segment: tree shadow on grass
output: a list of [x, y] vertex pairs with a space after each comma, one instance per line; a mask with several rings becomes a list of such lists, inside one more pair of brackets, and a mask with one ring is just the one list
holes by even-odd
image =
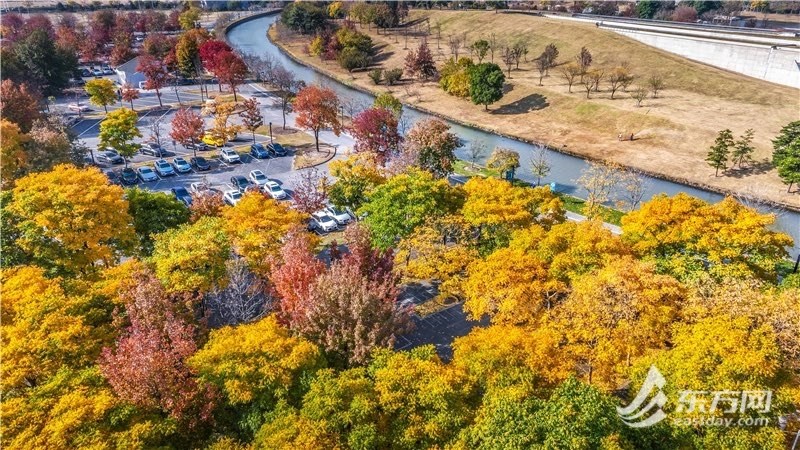
[[747, 164], [742, 168], [738, 167], [729, 169], [724, 173], [728, 176], [736, 178], [742, 178], [751, 175], [762, 174], [770, 171], [774, 167], [768, 159], [764, 159], [760, 161], [753, 161]]
[[529, 112], [543, 109], [549, 106], [546, 97], [539, 94], [532, 94], [509, 104], [504, 105], [492, 111], [492, 114], [507, 115], [528, 113]]

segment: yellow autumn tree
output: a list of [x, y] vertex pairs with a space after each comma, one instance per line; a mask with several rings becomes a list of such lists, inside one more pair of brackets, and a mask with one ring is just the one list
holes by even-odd
[[347, 207], [354, 211], [361, 207], [367, 200], [368, 193], [377, 186], [384, 183], [386, 179], [380, 170], [374, 154], [370, 152], [363, 152], [354, 154], [343, 160], [335, 160], [330, 163], [330, 174], [336, 178], [336, 182], [330, 187], [328, 194], [332, 203], [342, 207]]
[[550, 192], [549, 187], [541, 187], [533, 188], [514, 186], [509, 181], [493, 178], [472, 177], [463, 187], [467, 195], [462, 211], [465, 220], [479, 229], [483, 239], [492, 242], [490, 248], [506, 245], [511, 230], [525, 228], [536, 222], [546, 228], [565, 220], [565, 213], [561, 200]]
[[208, 130], [208, 134], [210, 135], [217, 146], [222, 146], [235, 137], [240, 130], [241, 126], [230, 123], [230, 119], [236, 107], [235, 102], [220, 102], [215, 99], [214, 106], [214, 119], [212, 128]]
[[154, 241], [154, 249], [151, 259], [157, 276], [168, 292], [206, 292], [215, 285], [223, 284], [226, 271], [226, 262], [230, 256], [230, 241], [223, 229], [223, 223], [220, 218], [205, 217], [192, 224], [186, 224], [155, 236]]
[[271, 409], [278, 400], [288, 400], [297, 389], [303, 378], [308, 376], [325, 365], [320, 349], [311, 342], [299, 337], [292, 336], [288, 330], [278, 324], [276, 318], [272, 315], [253, 323], [213, 330], [206, 345], [190, 358], [189, 363], [198, 373], [202, 379], [219, 387], [231, 405], [241, 405], [253, 403], [266, 410]]
[[264, 275], [268, 274], [270, 258], [278, 256], [284, 237], [292, 230], [298, 228], [302, 225], [303, 217], [300, 213], [286, 205], [257, 192], [250, 192], [245, 194], [236, 206], [227, 209], [223, 212], [224, 228], [230, 237], [234, 248], [237, 253], [245, 258], [254, 270]]
[[655, 258], [661, 267], [682, 279], [695, 277], [706, 272], [717, 279], [729, 277], [738, 278], [756, 277], [774, 282], [776, 264], [786, 257], [785, 247], [792, 245], [792, 239], [787, 235], [770, 229], [776, 218], [771, 214], [762, 214], [741, 204], [730, 196], [715, 204], [708, 204], [696, 198], [681, 193], [673, 197], [660, 195], [643, 204], [641, 208], [626, 215], [622, 221], [623, 237], [639, 255]]
[[562, 332], [552, 327], [540, 326], [533, 328], [504, 325], [494, 325], [484, 328], [475, 328], [466, 336], [456, 339], [453, 345], [454, 354], [452, 364], [467, 373], [473, 382], [487, 388], [498, 382], [503, 382], [520, 375], [521, 370], [529, 370], [534, 376], [534, 383], [539, 387], [553, 387], [568, 377], [574, 369], [574, 364], [560, 347]]
[[402, 275], [405, 280], [439, 280], [439, 298], [445, 298], [450, 296], [463, 297], [462, 283], [466, 275], [466, 269], [478, 256], [477, 252], [472, 246], [469, 225], [459, 216], [452, 215], [433, 220], [415, 229], [412, 235], [401, 240], [396, 248], [394, 270]]
[[13, 182], [23, 171], [27, 166], [27, 158], [25, 153], [24, 146], [29, 140], [28, 136], [22, 133], [18, 125], [9, 121], [4, 119], [0, 119], [0, 158], [4, 162], [0, 168], [0, 186], [7, 188], [12, 186]]
[[494, 324], [533, 324], [550, 306], [545, 295], [547, 288], [547, 267], [538, 257], [518, 249], [504, 248], [496, 251], [484, 259], [480, 259], [469, 265], [467, 277], [463, 285], [465, 297], [464, 309], [473, 320], [479, 320], [485, 315], [489, 315]]
[[587, 382], [609, 389], [617, 388], [635, 359], [650, 350], [663, 348], [670, 335], [670, 327], [677, 317], [679, 307], [684, 291], [679, 282], [670, 276], [656, 274], [654, 264], [644, 263], [628, 257], [609, 260], [603, 268], [583, 275], [573, 283], [572, 290], [568, 297], [554, 309], [548, 319], [553, 327], [564, 332], [564, 352], [577, 361], [579, 366], [585, 368]]
[[70, 165], [58, 165], [51, 172], [34, 173], [17, 180], [9, 210], [19, 217], [18, 229], [21, 234], [16, 243], [40, 265], [65, 274], [87, 274], [95, 271], [98, 266], [111, 266], [132, 247], [134, 236], [132, 222], [122, 188], [110, 184], [107, 177], [96, 168], [80, 169]]

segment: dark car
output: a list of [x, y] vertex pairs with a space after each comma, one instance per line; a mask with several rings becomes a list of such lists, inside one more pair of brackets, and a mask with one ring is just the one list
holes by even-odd
[[92, 76], [92, 72], [87, 68], [83, 68], [79, 70], [82, 77], [88, 77]]
[[138, 177], [136, 171], [132, 168], [129, 167], [122, 170], [120, 176], [122, 183], [126, 185], [132, 185], [138, 183]]
[[142, 154], [156, 157], [160, 157], [164, 156], [164, 150], [157, 144], [153, 143], [149, 143], [142, 146], [139, 150]]
[[254, 158], [260, 159], [264, 159], [269, 157], [269, 153], [262, 144], [258, 143], [251, 144], [251, 148], [250, 153]]
[[171, 190], [176, 199], [180, 201], [188, 207], [192, 205], [192, 198], [187, 189], [181, 186], [173, 187]]
[[278, 143], [270, 143], [272, 144], [268, 144], [267, 148], [270, 153], [275, 156], [286, 156], [287, 152], [285, 148]]
[[121, 181], [118, 173], [112, 170], [105, 172], [108, 178], [111, 183], [117, 185], [121, 184]]
[[194, 157], [190, 159], [190, 164], [198, 171], [206, 171], [211, 169], [210, 163], [203, 157]]
[[246, 177], [239, 175], [231, 177], [230, 182], [233, 187], [241, 192], [245, 192], [250, 183], [249, 182]]
[[193, 144], [189, 143], [184, 147], [189, 150], [205, 151], [209, 150], [211, 147], [207, 144], [203, 142], [198, 142], [200, 143]]
[[124, 163], [124, 159], [122, 157], [116, 150], [107, 149], [99, 152], [97, 157], [98, 161], [99, 161], [111, 164], [120, 164]]

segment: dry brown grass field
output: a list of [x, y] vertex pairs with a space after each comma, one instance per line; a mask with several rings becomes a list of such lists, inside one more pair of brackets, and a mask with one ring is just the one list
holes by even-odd
[[[522, 62], [507, 80], [506, 95], [486, 112], [483, 107], [445, 93], [436, 83], [405, 80], [397, 86], [374, 85], [365, 71], [349, 73], [335, 63], [309, 56], [305, 50], [309, 37], [281, 36], [277, 41], [296, 57], [321, 69], [347, 83], [377, 92], [389, 91], [402, 101], [463, 122], [542, 143], [590, 158], [611, 161], [675, 179], [720, 190], [753, 195], [800, 209], [800, 194], [787, 192], [774, 170], [768, 164], [772, 149], [770, 141], [786, 123], [800, 119], [800, 91], [732, 73], [661, 51], [589, 24], [518, 14], [498, 14], [488, 11], [431, 11], [415, 10], [410, 13], [410, 20], [428, 19], [432, 27], [441, 26], [441, 43], [433, 32], [426, 38], [439, 67], [451, 56], [447, 37], [465, 34], [468, 44], [496, 33], [497, 41], [510, 45], [520, 40], [526, 41], [529, 47], [528, 62]], [[608, 69], [627, 63], [636, 77], [629, 91], [655, 74], [663, 77], [667, 88], [656, 98], [647, 98], [639, 108], [628, 92], [618, 92], [612, 101], [608, 82], [602, 82], [600, 91], [587, 100], [581, 85], [574, 86], [571, 93], [556, 67], [540, 86], [533, 60], [551, 41], [559, 47], [558, 63], [572, 62], [582, 46], [588, 47], [593, 57], [592, 66]], [[730, 128], [737, 137], [750, 127], [755, 130], [755, 163], [745, 170], [736, 169], [717, 177], [704, 160], [717, 132]], [[370, 34], [379, 50], [376, 67], [391, 68], [402, 67], [407, 52], [416, 48], [423, 37], [409, 37], [407, 50], [404, 36], [380, 34], [363, 26], [362, 31]], [[618, 141], [618, 135], [636, 136], [633, 141]], [[497, 51], [493, 61], [504, 67]]]

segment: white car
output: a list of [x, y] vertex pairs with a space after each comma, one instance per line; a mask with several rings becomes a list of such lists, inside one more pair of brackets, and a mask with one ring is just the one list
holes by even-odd
[[85, 112], [92, 111], [90, 107], [84, 104], [78, 103], [71, 103], [67, 105], [67, 109], [80, 112]]
[[263, 187], [269, 180], [267, 176], [260, 170], [256, 169], [249, 172], [249, 177], [253, 184], [259, 187]]
[[227, 163], [241, 162], [239, 154], [234, 151], [230, 149], [222, 149], [220, 153], [220, 158]]
[[326, 232], [335, 231], [338, 227], [337, 222], [324, 211], [319, 211], [312, 214], [312, 221], [311, 223], [312, 227], [319, 231]]
[[237, 190], [229, 190], [224, 193], [223, 197], [223, 201], [232, 206], [234, 206], [241, 200], [243, 193]]
[[273, 199], [280, 200], [287, 198], [287, 193], [274, 181], [267, 181], [263, 187], [263, 191], [270, 195]]
[[340, 225], [345, 225], [350, 222], [352, 218], [345, 209], [338, 208], [332, 205], [325, 208], [325, 212], [329, 215]]

